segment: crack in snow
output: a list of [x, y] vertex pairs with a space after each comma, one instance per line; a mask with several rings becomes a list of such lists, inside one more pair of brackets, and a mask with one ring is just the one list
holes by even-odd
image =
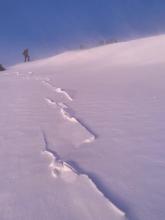
[[53, 100], [49, 98], [45, 98], [46, 102], [51, 105], [53, 106], [53, 104], [56, 108], [57, 107], [57, 103]]
[[67, 92], [63, 89], [62, 88], [58, 88], [53, 85], [49, 82], [45, 80], [43, 80], [42, 83], [49, 87], [51, 90], [57, 93], [60, 93], [64, 95], [68, 100], [73, 101], [73, 99], [68, 92]]
[[[100, 189], [92, 178], [85, 172], [81, 172], [78, 170], [72, 165], [62, 160], [60, 156], [54, 151], [50, 149], [46, 135], [44, 131], [42, 131], [42, 134], [44, 142], [44, 148], [43, 153], [48, 156], [51, 160], [49, 166], [51, 173], [52, 177], [56, 178], [61, 177], [64, 181], [69, 182], [74, 182], [79, 177], [83, 177], [87, 182], [95, 191], [97, 193], [104, 199], [108, 206], [121, 216], [125, 217], [126, 219], [126, 214], [113, 203], [111, 201]], [[66, 104], [62, 103], [57, 103], [53, 100], [49, 98], [46, 98], [47, 103], [58, 108], [63, 118], [73, 123], [81, 125], [82, 128], [89, 132], [91, 136], [83, 141], [83, 143], [89, 143], [93, 142], [96, 138], [97, 137], [86, 128], [77, 118], [73, 116], [73, 114], [71, 110]], [[62, 93], [71, 101], [73, 100], [65, 91], [60, 88], [56, 88], [49, 83], [50, 82], [43, 81], [43, 84], [44, 83], [56, 92], [58, 93]]]
[[85, 129], [86, 131], [90, 133], [91, 136], [83, 141], [83, 143], [86, 143], [87, 144], [92, 142], [95, 141], [96, 137], [87, 127], [82, 124], [82, 122], [71, 114], [71, 109], [70, 111], [69, 107], [62, 103], [59, 103], [58, 106], [60, 106], [60, 111], [63, 117], [64, 118], [73, 123], [81, 125], [81, 127]]
[[60, 88], [57, 88], [56, 91], [57, 93], [61, 93], [65, 95], [67, 98], [68, 99], [71, 101], [73, 101], [73, 98], [64, 90]]
[[97, 193], [102, 197], [104, 198], [110, 208], [112, 209], [120, 215], [126, 218], [126, 213], [124, 212], [120, 209], [114, 204], [110, 201], [110, 199], [105, 196], [103, 192], [99, 189], [97, 185], [90, 177], [87, 173], [81, 173], [74, 167], [68, 163], [62, 160], [58, 154], [50, 149], [46, 135], [44, 131], [42, 131], [42, 135], [44, 142], [44, 148], [43, 153], [49, 156], [51, 159], [50, 165], [49, 165], [51, 172], [52, 177], [56, 178], [61, 177], [64, 181], [69, 182], [77, 181], [75, 180], [79, 177], [82, 177], [86, 179], [88, 183], [92, 186], [96, 193]]
[[81, 121], [72, 115], [72, 111], [71, 110], [66, 104], [62, 103], [57, 103], [53, 100], [49, 98], [45, 98], [46, 102], [51, 105], [56, 107], [59, 108], [60, 114], [61, 112], [62, 117], [70, 122], [78, 125], [82, 127], [81, 128], [90, 134], [90, 137], [86, 138], [82, 143], [88, 144], [94, 141], [95, 141], [96, 137], [97, 136], [92, 133], [94, 132], [92, 132], [84, 125], [83, 124]]
[[75, 117], [71, 116], [72, 115], [68, 112], [63, 109], [65, 108], [60, 108], [60, 111], [64, 119], [66, 119], [71, 122], [74, 123], [78, 123], [77, 119]]
[[[51, 158], [51, 161], [49, 166], [51, 171], [52, 176], [56, 178], [60, 176], [64, 176], [63, 174], [67, 172], [70, 172], [72, 175], [72, 177], [77, 177], [75, 176], [79, 175], [75, 169], [67, 163], [65, 161], [61, 160], [60, 156], [54, 151], [52, 151], [49, 147], [48, 141], [46, 135], [44, 131], [42, 131], [42, 134], [44, 142], [44, 148], [43, 153], [47, 155]], [[67, 180], [65, 178], [63, 179]]]

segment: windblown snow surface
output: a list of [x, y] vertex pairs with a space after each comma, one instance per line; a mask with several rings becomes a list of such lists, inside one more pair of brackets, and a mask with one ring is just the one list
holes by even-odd
[[165, 214], [165, 125], [164, 121], [165, 109], [165, 35], [127, 42], [114, 44], [82, 51], [72, 51], [50, 58], [29, 63], [17, 65], [0, 74], [0, 213], [0, 220], [120, 220], [124, 219], [135, 220], [165, 220]]

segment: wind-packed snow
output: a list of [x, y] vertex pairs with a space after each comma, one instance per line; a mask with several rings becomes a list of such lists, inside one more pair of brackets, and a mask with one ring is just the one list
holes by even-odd
[[45, 220], [111, 220], [127, 219], [132, 220], [164, 220], [165, 216], [164, 206], [165, 202], [165, 177], [164, 173], [165, 165], [165, 137], [164, 133], [165, 129], [164, 117], [165, 109], [165, 35], [148, 38], [128, 42], [109, 45], [82, 51], [72, 51], [50, 58], [29, 63], [17, 65], [0, 74], [0, 145], [1, 149], [0, 158], [0, 220], [7, 220], [38, 219]]

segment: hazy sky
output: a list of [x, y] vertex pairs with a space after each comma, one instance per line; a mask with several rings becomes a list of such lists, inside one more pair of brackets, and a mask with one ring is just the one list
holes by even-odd
[[22, 61], [22, 50], [27, 47], [30, 49], [33, 59], [50, 55], [52, 55], [62, 50], [77, 47], [82, 43], [88, 44], [106, 38], [128, 39], [137, 37], [162, 33], [165, 33], [165, 0], [25, 0], [0, 0], [0, 63], [9, 64]]

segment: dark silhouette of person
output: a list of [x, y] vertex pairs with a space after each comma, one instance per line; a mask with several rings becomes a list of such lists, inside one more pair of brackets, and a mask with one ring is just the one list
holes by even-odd
[[0, 65], [0, 71], [4, 71], [5, 69], [2, 65], [1, 63]]
[[27, 47], [25, 50], [24, 48], [23, 54], [24, 58], [24, 62], [29, 62], [30, 60], [29, 51]]

